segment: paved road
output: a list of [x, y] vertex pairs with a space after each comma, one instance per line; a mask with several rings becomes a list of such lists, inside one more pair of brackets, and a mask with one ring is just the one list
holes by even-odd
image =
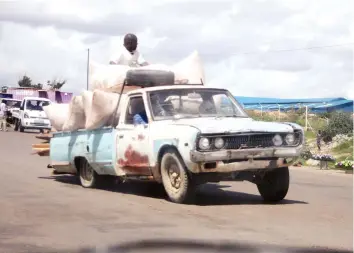
[[24, 252], [28, 250], [51, 249], [71, 249], [83, 246], [104, 245], [133, 240], [152, 238], [187, 238], [213, 240], [236, 240], [274, 244], [298, 246], [319, 246], [352, 249], [353, 221], [352, 215], [353, 201], [353, 177], [349, 175], [298, 168], [291, 169], [291, 186], [286, 200], [280, 205], [266, 205], [262, 203], [255, 186], [249, 183], [232, 183], [210, 184], [199, 191], [197, 205], [178, 205], [168, 202], [160, 192], [144, 194], [144, 185], [129, 184], [115, 187], [112, 191], [84, 189], [77, 185], [74, 179], [68, 176], [52, 177], [47, 167], [48, 159], [31, 155], [31, 144], [36, 142], [32, 133], [0, 132], [0, 252]]

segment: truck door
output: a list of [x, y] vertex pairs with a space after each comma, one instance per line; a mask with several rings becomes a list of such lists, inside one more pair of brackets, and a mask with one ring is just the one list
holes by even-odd
[[151, 175], [149, 159], [149, 122], [134, 125], [134, 116], [139, 115], [145, 116], [148, 112], [146, 108], [142, 94], [135, 94], [128, 97], [126, 111], [121, 113], [119, 124], [117, 128], [116, 151], [116, 166], [118, 175], [138, 175], [142, 176]]

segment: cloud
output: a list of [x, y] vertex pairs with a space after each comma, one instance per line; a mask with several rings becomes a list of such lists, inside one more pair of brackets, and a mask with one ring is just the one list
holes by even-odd
[[128, 32], [138, 33], [140, 50], [150, 62], [163, 63], [173, 63], [182, 59], [194, 50], [198, 50], [204, 63], [208, 84], [228, 88], [236, 95], [291, 97], [328, 97], [341, 96], [354, 98], [353, 71], [353, 46], [343, 46], [302, 50], [278, 51], [284, 49], [297, 49], [354, 42], [353, 14], [350, 10], [354, 7], [350, 0], [342, 0], [339, 5], [336, 0], [286, 0], [242, 0], [238, 1], [226, 0], [189, 0], [115, 1], [111, 0], [91, 1], [47, 1], [0, 2], [0, 78], [1, 84], [16, 85], [18, 78], [26, 72], [36, 82], [44, 82], [55, 77], [63, 78], [69, 80], [65, 88], [77, 92], [86, 87], [86, 62], [87, 48], [91, 48], [91, 59], [100, 62], [107, 62], [110, 56], [122, 43], [122, 36]]

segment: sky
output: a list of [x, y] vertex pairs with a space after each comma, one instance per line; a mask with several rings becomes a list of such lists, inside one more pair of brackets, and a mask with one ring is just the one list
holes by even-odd
[[68, 80], [62, 90], [78, 93], [86, 87], [87, 48], [90, 48], [90, 59], [100, 63], [108, 63], [112, 54], [122, 46], [122, 38], [127, 33], [136, 33], [139, 39], [139, 50], [149, 63], [174, 64], [191, 54], [194, 50], [198, 51], [202, 60], [208, 86], [227, 88], [236, 96], [245, 96], [291, 98], [340, 97], [354, 99], [353, 73], [354, 69], [353, 51], [354, 47], [354, 1], [348, 0], [186, 0], [80, 0], [6, 1], [0, 0], [0, 85], [17, 86], [17, 82], [25, 73], [36, 83], [45, 83], [49, 80], [58, 79]]

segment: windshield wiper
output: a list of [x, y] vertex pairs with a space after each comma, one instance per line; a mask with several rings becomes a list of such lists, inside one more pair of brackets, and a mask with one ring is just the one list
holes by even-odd
[[247, 116], [242, 116], [235, 114], [230, 114], [232, 115], [228, 114], [230, 115], [218, 115], [214, 118], [220, 118], [227, 117], [225, 118], [229, 117], [242, 118], [247, 118]]
[[173, 119], [176, 120], [188, 118], [194, 118], [203, 117], [200, 115], [183, 115], [183, 116], [179, 114], [175, 115], [174, 114]]

